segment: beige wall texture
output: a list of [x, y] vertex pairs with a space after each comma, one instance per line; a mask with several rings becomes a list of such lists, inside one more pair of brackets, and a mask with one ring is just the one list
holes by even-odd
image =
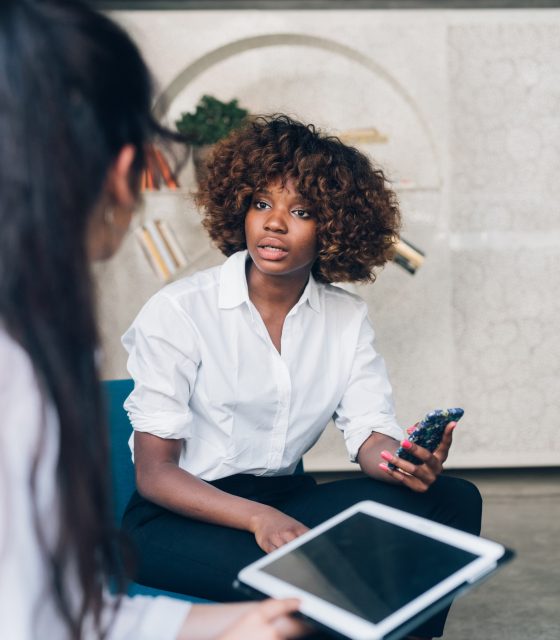
[[[135, 36], [151, 67], [164, 99], [157, 102], [161, 117], [171, 124], [183, 110], [191, 110], [204, 92], [226, 100], [236, 98], [253, 113], [283, 111], [335, 133], [374, 126], [389, 139], [385, 144], [359, 143], [359, 147], [385, 168], [399, 194], [405, 221], [404, 237], [426, 250], [426, 263], [413, 277], [392, 263], [380, 273], [377, 283], [356, 289], [368, 302], [380, 350], [385, 357], [394, 388], [398, 417], [403, 425], [412, 424], [431, 408], [453, 406], [465, 407], [448, 467], [498, 467], [560, 464], [560, 432], [557, 427], [560, 390], [560, 342], [557, 331], [560, 308], [560, 54], [560, 10], [432, 11], [257, 11], [115, 12], [111, 14]], [[126, 376], [125, 355], [118, 340], [145, 300], [162, 285], [151, 269], [132, 233], [116, 259], [96, 269], [105, 358], [103, 374], [108, 378]], [[189, 193], [193, 186], [192, 167], [186, 166], [180, 193], [160, 192], [147, 195], [136, 224], [145, 219], [166, 219], [173, 227], [189, 263], [176, 277], [221, 262], [222, 256], [208, 243]], [[351, 469], [340, 434], [331, 426], [306, 459], [308, 470]]]

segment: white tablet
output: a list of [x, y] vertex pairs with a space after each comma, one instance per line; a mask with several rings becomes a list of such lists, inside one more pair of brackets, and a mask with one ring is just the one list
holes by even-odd
[[345, 637], [355, 640], [375, 640], [389, 636], [408, 622], [418, 619], [418, 615], [426, 611], [436, 612], [438, 602], [442, 606], [465, 587], [471, 585], [496, 568], [506, 555], [506, 549], [501, 545], [371, 501], [364, 500], [242, 570], [238, 577], [239, 582], [263, 594], [274, 597], [298, 597], [301, 601], [300, 612]]

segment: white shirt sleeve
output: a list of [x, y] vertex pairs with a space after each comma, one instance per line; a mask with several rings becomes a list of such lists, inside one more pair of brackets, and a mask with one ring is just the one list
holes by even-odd
[[200, 361], [200, 350], [198, 344], [198, 331], [188, 315], [163, 293], [158, 293], [148, 301], [122, 339], [123, 345], [129, 354], [127, 368], [135, 383], [135, 388], [124, 404], [134, 429], [168, 439], [188, 439], [191, 434], [193, 416], [189, 406]]
[[158, 597], [136, 596], [132, 598], [126, 596], [122, 599], [116, 616], [110, 629], [108, 640], [171, 640], [177, 637], [191, 606], [190, 603], [162, 596]]
[[403, 439], [404, 433], [396, 420], [391, 388], [383, 358], [376, 351], [374, 345], [375, 334], [367, 315], [364, 303], [364, 311], [349, 379], [343, 396], [334, 414], [334, 420], [337, 427], [343, 431], [345, 442], [351, 461], [356, 462], [359, 449], [372, 432], [382, 433], [398, 440]]

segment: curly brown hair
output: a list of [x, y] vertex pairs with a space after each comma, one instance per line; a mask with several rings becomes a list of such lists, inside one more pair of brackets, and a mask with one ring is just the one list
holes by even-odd
[[374, 270], [392, 257], [401, 219], [396, 195], [388, 186], [383, 172], [377, 168], [359, 151], [342, 143], [338, 138], [323, 135], [312, 125], [305, 125], [284, 115], [256, 117], [218, 143], [207, 165], [207, 173], [201, 182], [197, 196], [197, 203], [204, 208], [203, 225], [220, 250], [227, 256], [246, 248], [244, 220], [255, 192], [280, 179], [284, 185], [288, 179], [293, 180], [296, 189], [310, 206], [309, 212], [316, 220], [318, 256], [311, 271], [318, 282], [373, 282], [376, 277]]

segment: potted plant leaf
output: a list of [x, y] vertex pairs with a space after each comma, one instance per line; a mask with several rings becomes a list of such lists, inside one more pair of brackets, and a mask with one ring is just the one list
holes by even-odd
[[242, 125], [248, 116], [249, 112], [238, 105], [238, 100], [234, 99], [229, 102], [224, 102], [210, 95], [203, 95], [197, 105], [195, 111], [182, 113], [180, 119], [175, 122], [178, 130], [192, 146], [195, 175], [199, 183], [205, 169], [207, 159], [212, 150], [214, 144], [226, 136], [233, 130]]

